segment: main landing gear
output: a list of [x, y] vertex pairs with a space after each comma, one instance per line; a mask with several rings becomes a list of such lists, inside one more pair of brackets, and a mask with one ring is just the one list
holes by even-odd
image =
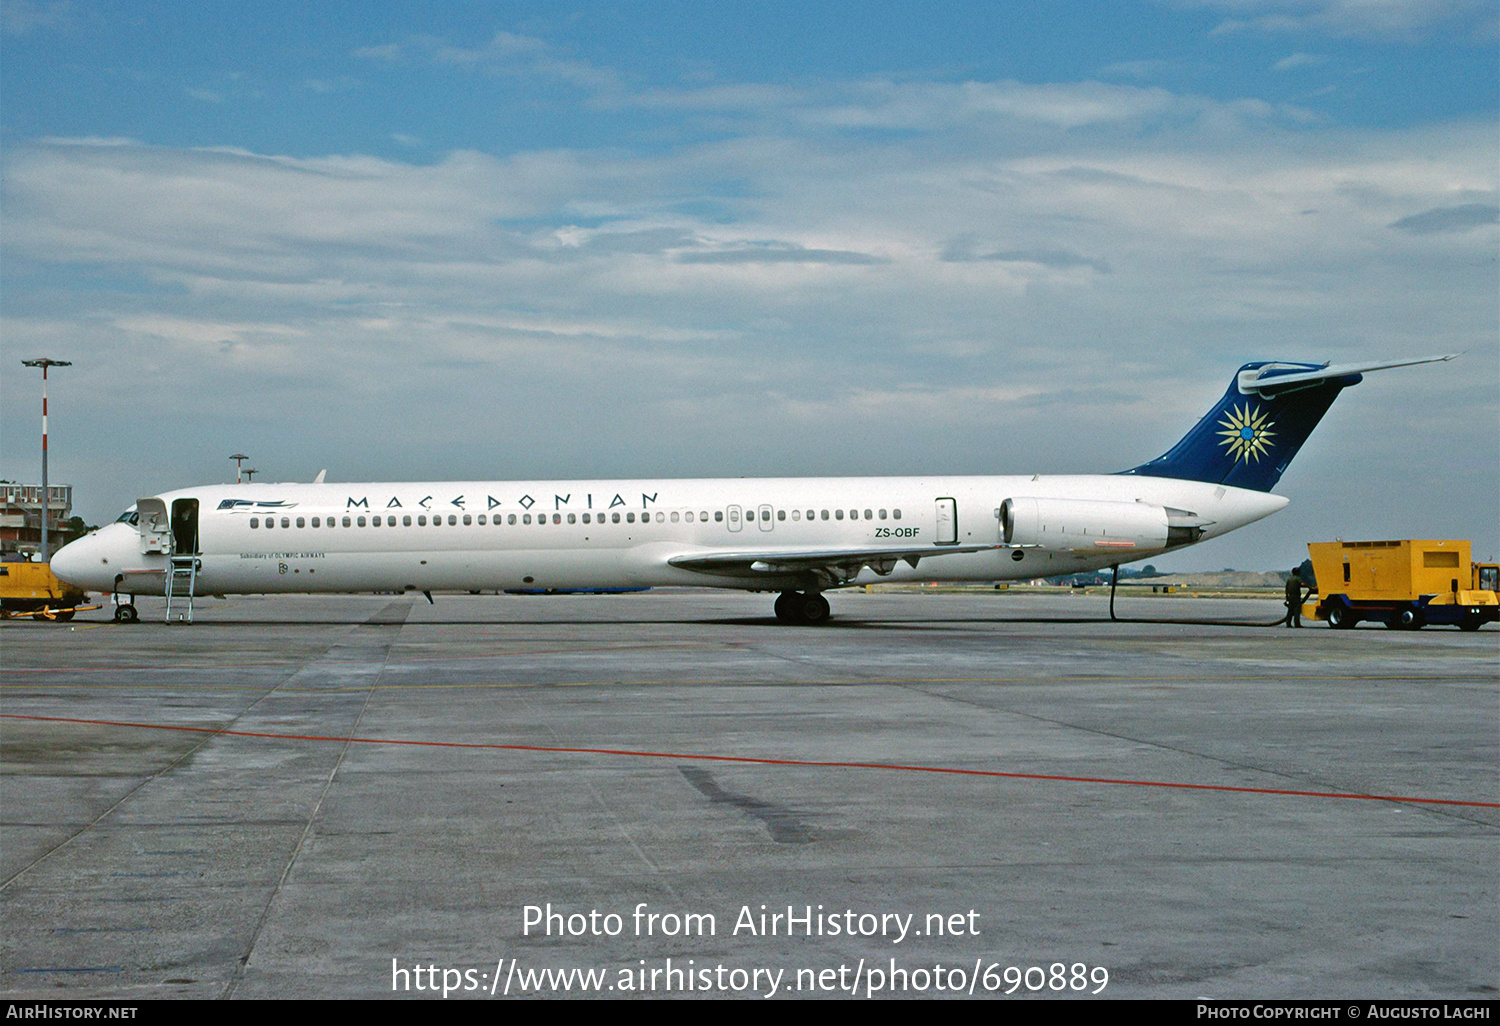
[[774, 604], [775, 615], [782, 623], [809, 625], [822, 624], [830, 618], [830, 605], [820, 593], [814, 592], [810, 593], [790, 591], [779, 595]]

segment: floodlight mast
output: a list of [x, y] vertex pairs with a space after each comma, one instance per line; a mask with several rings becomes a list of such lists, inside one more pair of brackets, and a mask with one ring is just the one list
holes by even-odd
[[40, 552], [42, 562], [50, 562], [48, 523], [50, 508], [48, 469], [48, 368], [53, 367], [72, 366], [71, 361], [57, 360], [48, 357], [22, 361], [24, 366], [41, 368], [43, 377], [42, 404], [41, 497], [41, 529]]

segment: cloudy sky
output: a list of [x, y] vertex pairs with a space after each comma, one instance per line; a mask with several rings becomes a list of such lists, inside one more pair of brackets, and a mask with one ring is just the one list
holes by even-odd
[[1500, 208], [1496, 5], [1490, 0], [1063, 0], [1046, 3], [662, 2], [191, 3], [6, 0], [0, 6], [0, 248], [0, 477], [37, 480], [39, 380], [18, 361], [37, 354], [75, 361], [53, 378], [52, 481], [73, 483], [78, 511], [96, 522], [144, 494], [232, 477], [231, 452], [247, 452], [264, 479], [532, 478], [1117, 471], [1162, 453], [1217, 399], [1242, 361], [1267, 358], [1345, 361], [1467, 351], [1457, 362], [1374, 375], [1338, 402], [1278, 487], [1293, 504], [1268, 522], [1160, 563], [1180, 568], [1289, 567], [1310, 538], [1472, 536], [1484, 554], [1500, 554]]

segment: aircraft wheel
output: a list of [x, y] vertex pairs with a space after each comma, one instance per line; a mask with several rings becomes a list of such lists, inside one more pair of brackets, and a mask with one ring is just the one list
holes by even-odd
[[773, 608], [777, 619], [782, 622], [792, 622], [794, 618], [793, 604], [800, 593], [792, 592], [780, 593], [775, 600]]
[[811, 625], [822, 624], [830, 618], [831, 612], [828, 601], [819, 592], [803, 595], [796, 603], [797, 620], [802, 623]]
[[114, 614], [114, 620], [119, 623], [133, 624], [137, 622], [139, 618], [138, 612], [133, 604], [125, 603], [116, 607]]

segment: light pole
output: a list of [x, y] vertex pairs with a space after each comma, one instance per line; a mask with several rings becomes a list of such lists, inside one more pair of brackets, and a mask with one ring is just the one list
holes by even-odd
[[246, 478], [250, 480], [250, 483], [253, 483], [253, 475], [259, 471], [253, 468], [244, 468], [243, 472]]
[[42, 417], [42, 468], [41, 491], [41, 556], [44, 563], [49, 561], [49, 538], [48, 521], [50, 509], [50, 499], [48, 483], [48, 402], [47, 391], [48, 369], [53, 366], [71, 366], [71, 362], [46, 358], [21, 361], [25, 367], [41, 367], [43, 376]]
[[242, 466], [244, 461], [250, 459], [246, 454], [236, 453], [228, 458], [235, 461], [237, 466], [237, 476], [236, 483], [239, 484], [243, 483], [242, 472]]

